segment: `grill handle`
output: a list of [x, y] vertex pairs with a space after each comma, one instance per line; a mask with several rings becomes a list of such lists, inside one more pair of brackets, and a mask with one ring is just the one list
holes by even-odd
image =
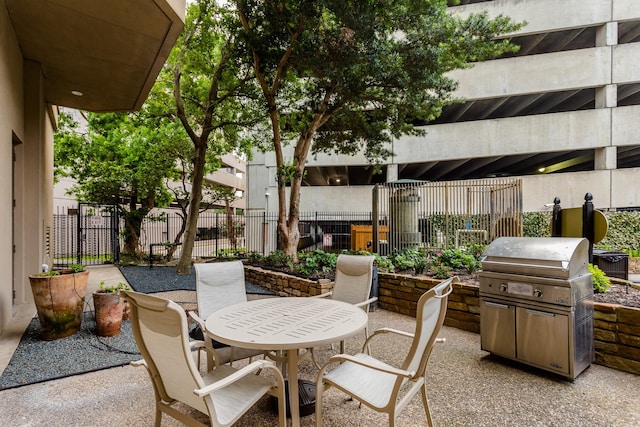
[[506, 304], [502, 304], [493, 302], [485, 301], [485, 304], [488, 306], [496, 308], [504, 309], [508, 309], [509, 307], [510, 306]]
[[532, 309], [526, 309], [526, 312], [530, 314], [547, 317], [555, 317], [555, 315], [554, 313], [546, 312], [541, 311]]

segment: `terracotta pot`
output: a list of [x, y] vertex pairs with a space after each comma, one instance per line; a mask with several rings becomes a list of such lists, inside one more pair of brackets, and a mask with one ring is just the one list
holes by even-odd
[[117, 292], [94, 292], [93, 299], [95, 311], [97, 335], [105, 337], [115, 336], [120, 333], [123, 317], [124, 301]]
[[129, 302], [126, 300], [124, 300], [123, 317], [123, 321], [125, 321], [130, 319], [130, 309]]
[[77, 273], [64, 273], [57, 276], [29, 276], [30, 282], [41, 330], [42, 338], [46, 340], [53, 340], [69, 336], [78, 332], [81, 327], [89, 271], [84, 271]]

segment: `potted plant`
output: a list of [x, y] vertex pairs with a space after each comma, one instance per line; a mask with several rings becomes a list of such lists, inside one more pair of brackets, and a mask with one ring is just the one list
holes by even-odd
[[95, 310], [96, 326], [96, 332], [98, 336], [108, 337], [116, 335], [120, 333], [124, 310], [124, 301], [120, 296], [120, 290], [125, 290], [130, 289], [126, 283], [120, 282], [115, 285], [108, 285], [102, 280], [99, 287], [93, 294], [93, 301]]
[[41, 273], [29, 276], [32, 291], [40, 325], [42, 338], [46, 340], [54, 340], [72, 335], [79, 331], [81, 327], [82, 318], [89, 273], [82, 264], [71, 264], [67, 269], [46, 271]]

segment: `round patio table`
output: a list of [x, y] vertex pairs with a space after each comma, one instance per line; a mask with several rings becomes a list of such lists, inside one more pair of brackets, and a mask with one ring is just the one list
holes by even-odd
[[233, 346], [271, 351], [282, 351], [287, 365], [286, 373], [289, 380], [289, 404], [293, 426], [300, 426], [300, 419], [298, 385], [298, 363], [301, 349], [308, 349], [325, 344], [341, 341], [362, 331], [367, 325], [368, 317], [365, 311], [351, 304], [324, 298], [285, 297], [260, 299], [229, 306], [215, 312], [206, 319], [205, 325], [207, 334], [213, 339]]

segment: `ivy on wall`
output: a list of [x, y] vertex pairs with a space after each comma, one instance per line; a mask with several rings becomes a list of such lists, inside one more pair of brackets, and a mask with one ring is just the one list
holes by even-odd
[[[595, 245], [597, 248], [607, 250], [625, 251], [637, 253], [640, 249], [640, 212], [632, 211], [613, 211], [604, 213], [608, 221], [608, 229], [607, 236], [600, 242]], [[523, 214], [523, 231], [525, 237], [546, 237], [550, 236], [550, 230], [551, 212], [528, 212]]]

